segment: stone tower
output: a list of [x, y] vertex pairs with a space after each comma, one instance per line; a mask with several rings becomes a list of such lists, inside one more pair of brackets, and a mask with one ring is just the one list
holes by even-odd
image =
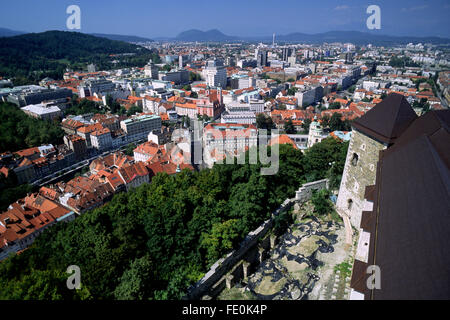
[[367, 204], [364, 199], [366, 188], [368, 186], [374, 185], [377, 171], [377, 166], [380, 151], [395, 143], [396, 138], [417, 118], [416, 114], [403, 96], [399, 94], [391, 94], [364, 115], [352, 123], [352, 136], [350, 142], [336, 206], [338, 213], [353, 226], [359, 230], [362, 212], [371, 208], [364, 208]]

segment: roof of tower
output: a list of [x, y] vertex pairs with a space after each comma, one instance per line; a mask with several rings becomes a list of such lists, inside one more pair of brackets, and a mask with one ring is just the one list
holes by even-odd
[[379, 103], [364, 115], [354, 121], [352, 125], [354, 127], [358, 130], [382, 142], [390, 144], [394, 142], [417, 117], [417, 115], [403, 95], [392, 93], [381, 102]]
[[[368, 258], [366, 263], [356, 260], [353, 270], [351, 284], [352, 288], [365, 295], [365, 299], [385, 300], [404, 299], [449, 299], [450, 295], [449, 279], [450, 249], [448, 245], [450, 241], [450, 216], [448, 212], [450, 201], [450, 110], [428, 111], [420, 117], [403, 132], [394, 145], [381, 152], [378, 164], [375, 185], [366, 187], [365, 199], [374, 203], [371, 211], [363, 211], [360, 225], [365, 231], [370, 233]], [[382, 272], [380, 289], [369, 290], [366, 285], [369, 274], [366, 273], [368, 265], [377, 265]]]

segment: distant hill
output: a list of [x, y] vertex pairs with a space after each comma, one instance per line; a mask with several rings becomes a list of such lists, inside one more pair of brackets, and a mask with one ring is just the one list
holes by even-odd
[[27, 32], [18, 31], [5, 28], [0, 28], [0, 37], [8, 37], [24, 34]]
[[[120, 41], [111, 40], [104, 38], [76, 32], [58, 31], [48, 31], [41, 33], [32, 33], [11, 37], [0, 38], [0, 76], [13, 77], [24, 77], [36, 81], [46, 76], [54, 78], [61, 78], [66, 68], [82, 70], [89, 63], [94, 63], [100, 68], [143, 66], [152, 56], [152, 51], [136, 45]], [[110, 56], [111, 54], [134, 53], [134, 56], [118, 57]], [[117, 64], [112, 64], [112, 60], [119, 60]]]
[[203, 42], [212, 41], [223, 42], [236, 40], [240, 39], [238, 37], [230, 36], [224, 34], [218, 30], [214, 29], [206, 31], [203, 31], [195, 29], [192, 29], [187, 31], [182, 32], [175, 38], [172, 40], [183, 41], [194, 41]]
[[154, 40], [142, 37], [136, 36], [125, 35], [107, 34], [95, 33], [90, 34], [97, 37], [99, 37], [106, 38], [112, 40], [128, 42], [153, 42]]
[[[416, 43], [420, 42], [424, 43], [443, 44], [450, 44], [450, 39], [435, 37], [424, 37], [396, 36], [384, 35], [375, 33], [352, 31], [332, 31], [323, 33], [311, 34], [299, 33], [299, 32], [282, 35], [276, 35], [276, 42], [298, 42], [319, 44], [325, 42], [329, 43], [336, 42], [350, 42], [355, 44], [362, 45], [371, 43], [375, 45], [383, 45], [406, 44], [411, 42]], [[272, 35], [254, 37], [250, 36], [240, 37], [227, 35], [216, 29], [204, 31], [193, 29], [181, 33], [176, 37], [169, 40], [175, 41], [189, 41], [208, 42], [212, 41], [217, 42], [240, 41], [257, 41], [272, 42]]]
[[450, 39], [435, 37], [422, 37], [400, 36], [393, 36], [374, 33], [353, 31], [332, 31], [328, 32], [315, 34], [293, 33], [290, 34], [277, 36], [276, 41], [295, 42], [318, 43], [329, 42], [327, 43], [338, 42], [349, 42], [361, 45], [371, 43], [375, 45], [382, 45], [405, 44], [412, 42], [415, 43], [419, 42], [426, 43], [441, 44], [450, 43]]

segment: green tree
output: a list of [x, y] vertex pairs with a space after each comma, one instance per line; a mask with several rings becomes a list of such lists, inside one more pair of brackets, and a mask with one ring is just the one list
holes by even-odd
[[330, 117], [328, 115], [324, 115], [321, 119], [321, 124], [323, 128], [328, 128], [330, 124]]
[[330, 191], [327, 189], [322, 189], [319, 191], [314, 190], [313, 194], [311, 198], [312, 203], [314, 206], [314, 213], [320, 216], [325, 216], [323, 215], [331, 214], [333, 210], [333, 204], [330, 199]]
[[141, 113], [143, 112], [143, 108], [142, 107], [133, 105], [133, 106], [130, 107], [126, 113], [127, 116], [129, 117], [136, 114], [137, 113]]
[[330, 104], [328, 108], [329, 109], [340, 109], [341, 106], [339, 102], [334, 102]]
[[167, 72], [171, 71], [172, 67], [169, 65], [167, 64], [162, 67], [162, 71], [167, 71]]
[[129, 156], [134, 156], [134, 150], [137, 146], [135, 145], [137, 144], [131, 143], [130, 144], [129, 143], [124, 151], [125, 154]]
[[201, 245], [207, 252], [207, 260], [209, 264], [213, 263], [224, 254], [229, 251], [233, 249], [234, 246], [239, 238], [239, 225], [240, 223], [238, 219], [232, 219], [219, 223], [214, 223], [210, 232], [211, 233], [204, 233], [201, 241]]
[[114, 292], [115, 298], [121, 300], [138, 300], [149, 299], [152, 295], [153, 266], [149, 257], [145, 255], [144, 257], [135, 259], [131, 264], [129, 269], [125, 270], [121, 278], [119, 283]]
[[256, 124], [258, 129], [267, 129], [269, 133], [271, 129], [275, 128], [275, 123], [274, 125], [272, 118], [269, 116], [264, 115], [266, 114], [261, 113], [257, 115], [256, 120]]
[[26, 148], [38, 146], [44, 144], [60, 144], [64, 135], [64, 131], [59, 126], [57, 121], [53, 122], [54, 121], [41, 120], [30, 117], [14, 105], [9, 103], [2, 103], [0, 106], [0, 116], [2, 120], [0, 123], [0, 152], [11, 151], [17, 151]]
[[295, 94], [298, 90], [298, 88], [296, 87], [292, 87], [288, 89], [287, 94], [291, 96], [294, 96]]
[[351, 126], [349, 121], [347, 120], [342, 121], [342, 114], [337, 112], [334, 112], [329, 122], [329, 127], [331, 131], [349, 131], [351, 130]]
[[302, 124], [302, 129], [303, 127], [304, 132], [308, 132], [309, 130], [310, 125], [311, 123], [311, 119], [308, 119], [308, 118], [304, 120]]
[[289, 120], [285, 121], [284, 128], [285, 133], [290, 134], [295, 134], [297, 132], [295, 128], [291, 119], [287, 119]]
[[307, 178], [308, 182], [317, 180], [322, 179], [326, 177], [332, 164], [340, 159], [341, 154], [342, 142], [330, 137], [328, 137], [320, 142], [315, 144], [311, 147], [305, 151], [304, 164], [305, 171], [307, 172]]

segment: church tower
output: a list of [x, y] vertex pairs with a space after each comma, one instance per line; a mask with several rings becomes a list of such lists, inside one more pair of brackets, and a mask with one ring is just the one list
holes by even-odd
[[417, 118], [416, 114], [403, 96], [399, 94], [391, 94], [364, 115], [352, 123], [352, 135], [349, 146], [337, 201], [336, 208], [339, 214], [345, 219], [350, 222], [353, 227], [359, 229], [361, 219], [362, 211], [366, 210], [364, 198], [367, 186], [375, 185], [375, 181], [380, 151], [395, 143], [396, 138]]
[[312, 147], [316, 143], [320, 142], [328, 136], [327, 134], [324, 134], [323, 130], [320, 124], [317, 119], [317, 117], [314, 117], [314, 122], [313, 120], [310, 124], [308, 138], [307, 146], [308, 148]]

